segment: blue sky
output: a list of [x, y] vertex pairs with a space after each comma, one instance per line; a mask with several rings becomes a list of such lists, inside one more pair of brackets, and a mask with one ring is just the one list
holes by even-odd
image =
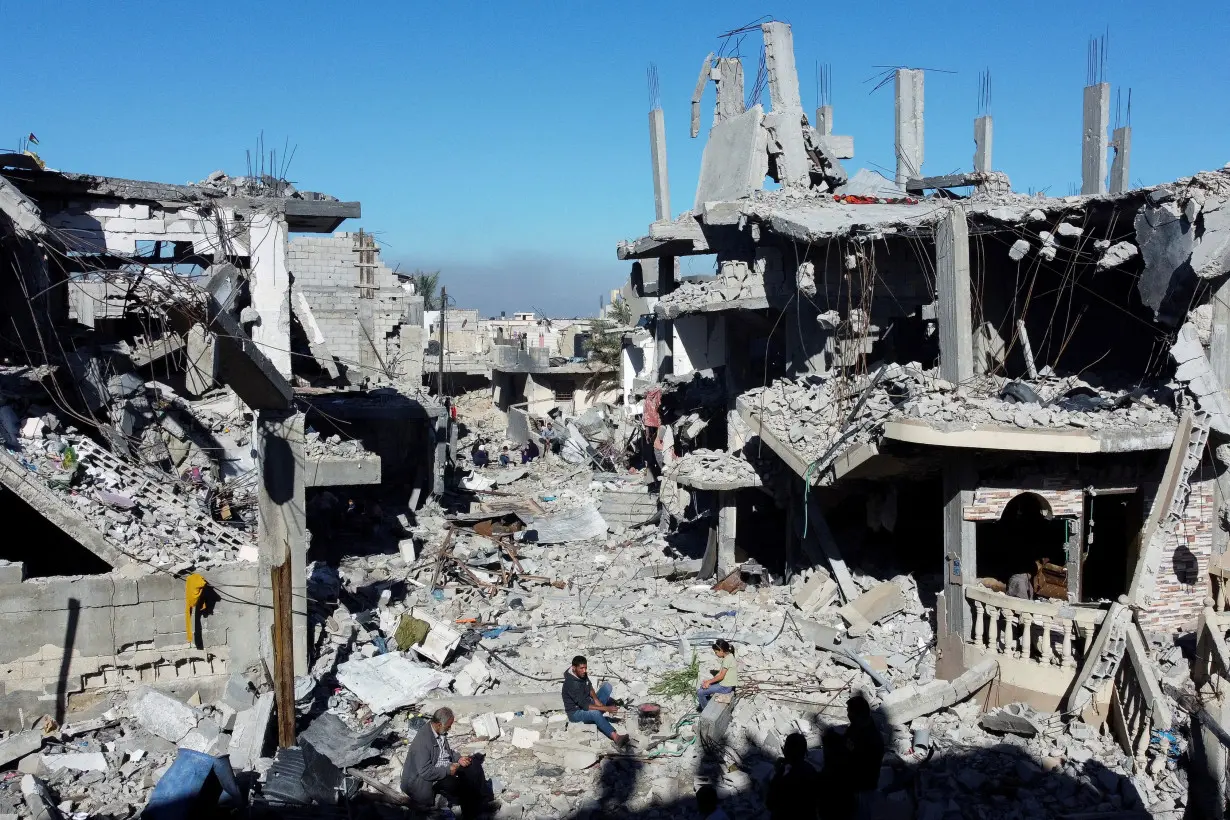
[[[676, 214], [691, 205], [704, 140], [688, 138], [689, 101], [703, 57], [720, 46], [716, 35], [767, 14], [792, 23], [804, 103], [814, 107], [816, 61], [831, 64], [836, 133], [855, 135], [856, 155], [846, 168], [893, 167], [892, 85], [869, 95], [877, 64], [954, 70], [926, 75], [926, 174], [971, 168], [979, 70], [992, 70], [996, 167], [1010, 174], [1015, 188], [1064, 195], [1079, 177], [1081, 96], [1088, 38], [1110, 29], [1107, 79], [1116, 90], [1132, 88], [1132, 181], [1151, 184], [1230, 162], [1230, 57], [1226, 48], [1230, 3], [1198, 1], [1164, 7], [1135, 0], [1062, 2], [798, 3], [762, 7], [732, 2], [506, 3], [326, 2], [41, 2], [0, 0], [0, 61], [6, 77], [0, 149], [33, 130], [49, 167], [177, 183], [201, 179], [217, 167], [241, 175], [263, 129], [267, 148], [298, 147], [288, 176], [301, 187], [363, 202], [364, 218], [348, 225], [377, 233], [389, 263], [441, 269], [451, 295], [486, 314], [540, 308], [557, 315], [587, 315], [628, 273], [614, 253], [617, 240], [642, 235], [653, 216], [647, 129], [646, 66], [657, 63], [667, 124], [672, 207]], [[762, 42], [755, 32], [741, 46], [750, 88]], [[711, 85], [701, 111], [705, 127], [713, 114]], [[703, 273], [709, 261], [697, 260], [684, 269]]]

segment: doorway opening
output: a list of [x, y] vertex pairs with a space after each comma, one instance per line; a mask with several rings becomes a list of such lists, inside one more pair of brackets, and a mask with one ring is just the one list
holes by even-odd
[[1139, 553], [1139, 538], [1142, 527], [1143, 505], [1140, 492], [1134, 489], [1128, 492], [1102, 493], [1086, 496], [1084, 545], [1082, 553], [1080, 601], [1113, 600], [1127, 591]]

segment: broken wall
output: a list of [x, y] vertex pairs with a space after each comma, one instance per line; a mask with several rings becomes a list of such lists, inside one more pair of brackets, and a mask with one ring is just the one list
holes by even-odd
[[256, 566], [244, 565], [203, 573], [213, 591], [207, 592], [208, 610], [194, 625], [194, 646], [189, 644], [185, 630], [185, 580], [163, 573], [128, 579], [118, 573], [102, 576], [41, 578], [11, 583], [12, 576], [0, 576], [0, 725], [13, 729], [21, 709], [29, 716], [55, 711], [47, 699], [62, 688], [70, 710], [78, 699], [146, 684], [161, 687], [187, 686], [206, 697], [213, 686], [222, 687], [231, 668], [240, 669], [259, 658], [254, 592], [258, 581]]
[[[1214, 496], [1215, 479], [1208, 479], [1190, 481], [1191, 490], [1181, 519], [1171, 533], [1160, 525], [1157, 537], [1165, 539], [1155, 587], [1150, 601], [1137, 612], [1137, 621], [1144, 631], [1168, 634], [1183, 629], [1193, 629], [1204, 606], [1204, 599], [1210, 595], [1208, 568], [1213, 545], [1213, 531], [1217, 523], [1217, 511]], [[1151, 506], [1157, 485], [1150, 487], [1146, 510]]]
[[[367, 379], [388, 381], [385, 375], [386, 366], [398, 376], [402, 341], [399, 326], [407, 321], [409, 294], [402, 288], [395, 274], [380, 261], [378, 248], [359, 246], [359, 233], [340, 232], [327, 237], [298, 236], [288, 244], [288, 266], [294, 278], [294, 287], [304, 294], [330, 351], [343, 367], [345, 380], [352, 385]], [[360, 252], [371, 253], [374, 260], [371, 289], [360, 288]], [[372, 298], [363, 298], [364, 291], [371, 292]]]

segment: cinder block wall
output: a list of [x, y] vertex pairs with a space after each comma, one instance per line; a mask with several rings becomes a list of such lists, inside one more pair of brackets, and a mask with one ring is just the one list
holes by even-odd
[[374, 251], [376, 256], [375, 281], [379, 288], [372, 299], [360, 299], [358, 234], [341, 232], [328, 237], [310, 236], [295, 237], [288, 245], [288, 266], [294, 278], [295, 287], [303, 292], [332, 353], [347, 369], [347, 378], [352, 384], [379, 373], [380, 365], [361, 326], [364, 319], [369, 323], [371, 339], [379, 352], [379, 359], [391, 368], [400, 350], [399, 325], [406, 321], [409, 294], [401, 288], [395, 274], [380, 261], [378, 249]]
[[19, 573], [0, 573], [0, 727], [15, 728], [20, 708], [28, 716], [54, 712], [62, 678], [69, 710], [97, 699], [98, 695], [144, 685], [175, 689], [186, 686], [205, 695], [223, 685], [231, 668], [242, 668], [259, 659], [256, 600], [257, 565], [243, 564], [203, 574], [220, 599], [200, 619], [194, 641], [201, 649], [189, 645], [185, 631], [185, 581], [160, 572], [136, 579], [120, 577], [119, 573], [96, 576], [63, 576], [19, 581]]

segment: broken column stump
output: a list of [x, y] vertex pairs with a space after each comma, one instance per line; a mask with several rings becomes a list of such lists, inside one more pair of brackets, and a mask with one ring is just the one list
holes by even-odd
[[715, 695], [709, 702], [700, 715], [697, 731], [703, 743], [708, 744], [720, 744], [733, 717], [733, 695]]

